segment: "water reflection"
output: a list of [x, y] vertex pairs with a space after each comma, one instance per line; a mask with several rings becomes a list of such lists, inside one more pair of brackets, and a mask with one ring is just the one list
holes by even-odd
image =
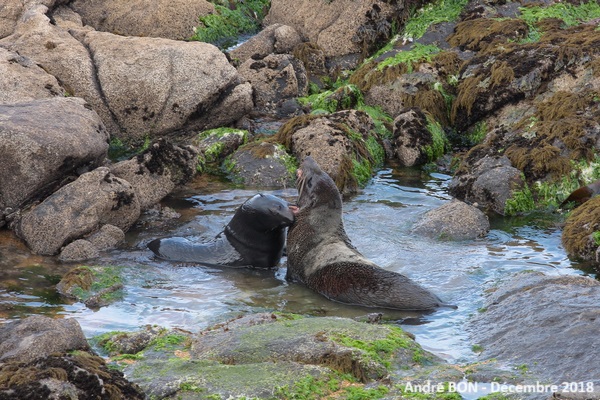
[[[32, 314], [56, 314], [78, 318], [87, 337], [113, 330], [134, 330], [147, 323], [196, 331], [244, 312], [281, 311], [315, 315], [354, 317], [363, 316], [376, 310], [339, 304], [329, 301], [300, 285], [285, 282], [285, 257], [281, 269], [272, 271], [242, 270], [222, 270], [198, 266], [184, 266], [154, 259], [144, 245], [153, 238], [175, 235], [205, 241], [219, 233], [241, 203], [255, 194], [258, 190], [233, 189], [227, 185], [201, 177], [181, 192], [166, 199], [163, 204], [175, 209], [181, 216], [176, 220], [141, 222], [128, 233], [126, 242], [121, 248], [104, 254], [99, 263], [124, 266], [125, 296], [121, 302], [93, 311], [78, 303], [69, 303], [57, 296], [53, 286], [57, 278], [74, 266], [57, 263], [54, 258], [31, 256], [26, 248], [8, 232], [0, 232], [0, 320], [21, 317]], [[411, 228], [421, 215], [449, 200], [447, 193], [448, 176], [411, 169], [383, 169], [364, 190], [344, 203], [344, 219], [347, 231], [353, 243], [364, 255], [383, 267], [409, 276], [437, 294], [446, 302], [457, 305], [458, 309], [445, 308], [426, 315], [380, 309], [388, 321], [396, 321], [413, 334], [425, 348], [452, 362], [469, 361], [475, 358], [464, 327], [466, 320], [483, 305], [484, 292], [517, 271], [532, 270], [553, 274], [580, 274], [566, 256], [560, 242], [560, 226], [531, 226], [521, 221], [498, 218], [492, 220], [492, 232], [484, 239], [461, 242], [442, 242], [412, 235]], [[265, 191], [294, 202], [296, 189]]]

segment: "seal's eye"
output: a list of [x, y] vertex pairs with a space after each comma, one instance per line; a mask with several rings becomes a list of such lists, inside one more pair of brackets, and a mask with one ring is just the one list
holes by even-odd
[[312, 187], [312, 177], [308, 179], [307, 184], [307, 185], [309, 188]]

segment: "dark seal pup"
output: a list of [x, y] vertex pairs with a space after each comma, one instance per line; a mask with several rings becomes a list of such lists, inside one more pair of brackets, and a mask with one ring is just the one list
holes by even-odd
[[364, 257], [351, 243], [345, 231], [342, 219], [342, 200], [334, 181], [327, 175], [309, 155], [304, 160], [297, 172], [298, 201], [295, 221], [289, 229], [287, 239], [287, 280], [302, 282], [312, 289], [332, 300], [353, 305], [404, 310], [431, 310], [444, 305], [439, 298], [408, 278], [398, 273], [383, 269]]
[[198, 244], [180, 237], [156, 239], [148, 244], [148, 248], [160, 258], [172, 261], [189, 262], [215, 266], [267, 268], [276, 267], [280, 260], [283, 252], [285, 241], [285, 230], [294, 220], [293, 207], [281, 198], [267, 194], [258, 194], [245, 202], [237, 209], [232, 219], [214, 241], [204, 244]]

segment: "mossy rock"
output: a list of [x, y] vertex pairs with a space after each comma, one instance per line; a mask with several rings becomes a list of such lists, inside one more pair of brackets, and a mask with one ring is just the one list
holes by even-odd
[[565, 249], [569, 255], [576, 258], [598, 262], [597, 256], [597, 252], [600, 245], [600, 197], [594, 197], [575, 209], [566, 221], [562, 235], [562, 242]]
[[[421, 349], [410, 336], [397, 327], [388, 325], [374, 325], [343, 318], [325, 317], [302, 317], [297, 315], [265, 313], [250, 315], [218, 325], [196, 335], [183, 332], [165, 330], [142, 351], [118, 362], [130, 380], [140, 385], [153, 398], [185, 398], [206, 399], [240, 397], [267, 399], [282, 398], [318, 398], [340, 390], [344, 393], [363, 391], [367, 393], [387, 393], [390, 389], [389, 384], [373, 384], [389, 375], [391, 371], [437, 365], [440, 361], [434, 356]], [[310, 397], [296, 397], [310, 389]], [[345, 386], [353, 386], [346, 392]], [[115, 333], [114, 338], [123, 334]]]
[[84, 303], [91, 308], [98, 308], [112, 303], [122, 298], [123, 294], [123, 282], [120, 273], [121, 267], [103, 266], [81, 266], [73, 269], [66, 274], [56, 286], [58, 292], [64, 296]]
[[283, 125], [272, 140], [282, 143], [298, 160], [302, 160], [306, 155], [311, 155], [325, 172], [331, 176], [342, 194], [352, 194], [367, 183], [376, 169], [384, 163], [384, 151], [376, 132], [373, 120], [366, 112], [355, 110], [345, 110], [330, 114], [306, 115], [293, 118]]
[[201, 173], [222, 174], [221, 165], [225, 158], [237, 150], [241, 146], [248, 142], [248, 132], [244, 130], [229, 128], [217, 128], [201, 132], [193, 141], [193, 144], [199, 148], [197, 171]]

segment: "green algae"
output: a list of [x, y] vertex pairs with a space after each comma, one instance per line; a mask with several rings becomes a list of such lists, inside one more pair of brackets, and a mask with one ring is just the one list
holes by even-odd
[[407, 39], [409, 38], [415, 40], [422, 37], [432, 25], [444, 22], [451, 22], [456, 20], [468, 2], [468, 0], [439, 0], [428, 4], [414, 12], [404, 26], [403, 37]]
[[430, 145], [423, 146], [422, 151], [424, 153], [427, 155], [428, 162], [432, 162], [436, 160], [440, 157], [445, 153], [445, 149], [449, 146], [447, 138], [441, 125], [431, 117], [429, 115], [427, 118], [427, 128], [431, 135], [432, 141]]
[[123, 282], [121, 274], [122, 267], [112, 266], [82, 266], [73, 269], [66, 274], [57, 286], [62, 295], [73, 298], [79, 301], [96, 305], [103, 305], [111, 303], [123, 297]]
[[440, 48], [434, 45], [425, 45], [418, 43], [414, 43], [411, 50], [399, 52], [393, 56], [389, 57], [378, 63], [376, 69], [381, 71], [387, 68], [402, 64], [406, 65], [407, 73], [411, 73], [413, 70], [413, 63], [427, 62], [431, 62], [433, 56], [441, 52]]

